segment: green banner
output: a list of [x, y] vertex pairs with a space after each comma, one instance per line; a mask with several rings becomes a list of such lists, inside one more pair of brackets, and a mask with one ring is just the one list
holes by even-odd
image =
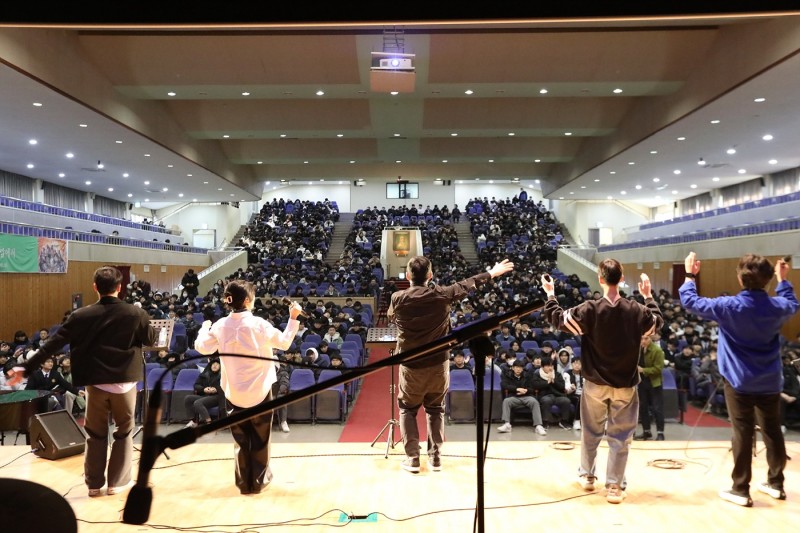
[[31, 273], [65, 273], [67, 269], [67, 245], [66, 241], [59, 239], [19, 236], [4, 234], [0, 234], [0, 272]]

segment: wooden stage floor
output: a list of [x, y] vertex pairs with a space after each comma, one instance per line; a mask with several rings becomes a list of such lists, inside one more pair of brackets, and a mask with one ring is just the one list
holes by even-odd
[[[442, 472], [430, 472], [424, 455], [422, 472], [415, 475], [401, 470], [402, 446], [398, 445], [385, 457], [386, 445], [364, 443], [273, 443], [273, 481], [265, 493], [242, 497], [233, 483], [233, 443], [198, 443], [168, 452], [169, 458], [160, 455], [150, 476], [154, 495], [148, 523], [141, 526], [123, 524], [120, 517], [128, 494], [89, 499], [82, 477], [83, 454], [52, 461], [34, 456], [26, 446], [0, 446], [0, 477], [32, 480], [46, 485], [65, 497], [78, 517], [79, 532], [129, 532], [155, 530], [208, 531], [286, 531], [293, 526], [312, 533], [345, 526], [348, 531], [381, 532], [472, 532], [477, 494], [476, 446], [469, 442], [449, 442], [445, 445]], [[726, 441], [664, 442], [634, 442], [628, 462], [628, 499], [620, 505], [607, 504], [603, 490], [585, 494], [574, 482], [579, 458], [579, 441], [492, 441], [488, 449], [485, 472], [485, 532], [503, 532], [528, 529], [594, 531], [667, 531], [681, 528], [692, 531], [790, 531], [800, 523], [800, 443], [787, 440], [790, 459], [786, 470], [788, 500], [780, 503], [752, 488], [754, 508], [742, 508], [719, 499], [716, 492], [730, 486], [731, 455]], [[754, 484], [765, 479], [765, 452], [760, 441], [754, 464]], [[603, 484], [607, 448], [603, 443], [598, 459], [599, 487]], [[369, 515], [368, 519], [347, 523], [346, 515]]]

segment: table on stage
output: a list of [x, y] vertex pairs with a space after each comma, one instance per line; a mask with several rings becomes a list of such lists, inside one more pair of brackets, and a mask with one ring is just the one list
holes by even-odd
[[386, 327], [373, 327], [368, 329], [366, 339], [366, 345], [372, 344], [395, 343], [396, 341], [397, 330], [393, 323]]
[[20, 390], [18, 391], [0, 391], [0, 444], [4, 444], [5, 431], [17, 431], [17, 437], [23, 433], [26, 438], [26, 444], [30, 444], [28, 430], [30, 419], [36, 414], [47, 412], [48, 408], [48, 398], [54, 393], [44, 390]]

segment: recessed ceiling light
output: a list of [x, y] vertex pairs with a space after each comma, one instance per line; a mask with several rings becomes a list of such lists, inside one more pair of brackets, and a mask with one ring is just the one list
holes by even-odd
[[197, 198], [193, 198], [192, 201], [192, 202], [196, 202], [198, 201]]
[[307, 164], [310, 162], [307, 160], [306, 160], [302, 163]]
[[279, 137], [282, 138], [286, 138], [287, 135], [284, 133], [282, 134], [280, 134]]
[[579, 188], [584, 189], [588, 188], [586, 187], [588, 186], [583, 185]]
[[70, 159], [74, 157], [74, 154], [70, 152], [65, 155], [65, 156]]
[[146, 154], [145, 152], [144, 157], [151, 157], [151, 154], [147, 153]]
[[636, 190], [641, 190], [642, 188], [642, 186], [638, 184], [635, 187]]
[[86, 124], [79, 124], [79, 127], [83, 128], [87, 128], [89, 126]]
[[773, 140], [773, 135], [771, 134], [766, 134], [761, 138], [765, 141], [768, 141]]
[[494, 163], [494, 159], [489, 159], [488, 162], [490, 163]]
[[672, 189], [671, 194], [676, 195], [678, 194], [678, 191], [677, 190], [673, 190]]
[[224, 134], [222, 137], [226, 139], [228, 139], [230, 137], [229, 134]]
[[246, 91], [241, 93], [243, 97], [244, 96], [250, 96], [251, 93]]
[[465, 94], [470, 95], [474, 94], [472, 93], [474, 92], [470, 89], [467, 89], [465, 92]]
[[765, 98], [763, 97], [758, 97], [754, 99], [754, 102], [759, 103], [761, 103], [765, 101]]
[[510, 132], [509, 131], [508, 136], [515, 136], [515, 133], [514, 132]]
[[572, 134], [572, 132], [565, 132], [564, 135], [567, 136], [571, 136]]
[[541, 161], [541, 159], [534, 159], [535, 164], [536, 163], [540, 163]]
[[715, 176], [716, 177], [712, 177], [712, 181], [716, 182], [720, 181], [720, 178]]
[[594, 182], [600, 182], [600, 181], [599, 177], [598, 179], [594, 179]]
[[403, 161], [399, 160], [396, 160], [395, 163], [400, 163]]
[[121, 140], [116, 140], [115, 143], [117, 144], [121, 144], [124, 142]]
[[38, 102], [33, 102], [32, 105], [36, 107], [42, 107], [43, 105], [42, 103]]
[[651, 150], [650, 153], [651, 154], [655, 155], [656, 154], [659, 152], [656, 150]]
[[148, 180], [146, 181], [144, 181], [144, 185], [150, 185], [150, 181]]
[[692, 189], [696, 189], [697, 187], [697, 185], [695, 184], [691, 184], [690, 187]]
[[680, 141], [685, 141], [686, 139], [686, 137], [680, 136], [682, 137], [677, 137], [677, 140]]
[[113, 192], [114, 190], [114, 188], [113, 187], [109, 187], [107, 190], [110, 192]]
[[340, 133], [340, 134], [335, 135], [339, 138], [342, 138], [343, 136], [344, 135]]
[[778, 163], [779, 162], [775, 159], [771, 159], [767, 162], [771, 165], [774, 165]]
[[326, 93], [322, 90], [317, 90], [315, 94], [318, 96], [322, 96]]
[[627, 165], [635, 165], [635, 162], [631, 161], [627, 163], [629, 164]]
[[396, 96], [400, 93], [397, 91], [392, 91], [391, 90], [390, 95], [395, 96]]
[[448, 161], [449, 160], [446, 159], [442, 160], [442, 163], [448, 163]]
[[612, 200], [613, 198], [613, 197], [609, 195], [608, 197], [607, 195], [607, 200]]
[[28, 169], [33, 169], [34, 167], [35, 166], [31, 163], [28, 163], [27, 166]]
[[393, 135], [394, 137], [398, 137], [402, 134], [398, 133], [394, 133]]
[[679, 175], [681, 174], [681, 170], [677, 169], [675, 169], [674, 171], [673, 169], [673, 174], [678, 175]]
[[726, 152], [729, 156], [730, 155], [736, 154], [736, 149], [734, 148], [730, 148], [726, 150]]
[[194, 175], [190, 173], [189, 174], [188, 172], [187, 177], [191, 177]]
[[609, 174], [614, 175], [616, 174], [616, 171], [610, 171]]
[[621, 195], [625, 195], [628, 193], [624, 190], [623, 190], [621, 191], [620, 192]]
[[168, 164], [168, 166], [167, 164], [168, 168], [172, 168], [175, 166], [172, 164]]
[[618, 94], [620, 94], [624, 91], [620, 88], [615, 88], [613, 91], [613, 93]]
[[539, 179], [535, 179], [534, 182], [534, 183], [539, 184], [540, 182], [540, 180]]
[[570, 193], [570, 195], [574, 195], [574, 191], [570, 191], [569, 195]]
[[162, 190], [162, 192], [168, 192], [169, 189], [167, 187], [163, 187]]
[[[219, 191], [220, 191], [224, 190], [221, 188], [216, 189]], [[286, 180], [282, 180], [280, 181], [284, 181]]]
[[746, 169], [743, 168], [736, 171], [740, 174], [744, 174], [746, 173]]
[[179, 197], [181, 198], [184, 197], [184, 193], [179, 193], [178, 196]]
[[39, 142], [35, 139], [31, 139], [28, 141], [30, 145], [37, 145], [38, 143]]
[[87, 180], [86, 182], [85, 180], [85, 185], [91, 185], [92, 183], [92, 182]]
[[122, 175], [124, 178], [128, 178], [129, 177], [129, 173], [125, 172], [127, 173], [123, 173]]
[[720, 122], [720, 120], [719, 119], [715, 119], [710, 121], [711, 124], [719, 124]]
[[62, 172], [58, 174], [58, 177], [63, 178], [65, 177], [65, 173]]
[[349, 162], [350, 164], [354, 164], [355, 162], [355, 160], [350, 160]]
[[144, 200], [145, 202], [149, 202], [150, 200], [149, 198], [145, 198]]
[[176, 96], [176, 92], [172, 91], [170, 91], [166, 94], [171, 97]]
[[560, 199], [558, 200], [564, 200], [564, 197], [562, 196], [558, 198]]
[[539, 90], [539, 93], [542, 94], [547, 94], [548, 92], [549, 91], [545, 88], [543, 88]]
[[660, 178], [659, 177], [655, 177], [651, 180], [656, 183], [660, 182]]
[[458, 136], [458, 133], [451, 133], [450, 135], [453, 137]]

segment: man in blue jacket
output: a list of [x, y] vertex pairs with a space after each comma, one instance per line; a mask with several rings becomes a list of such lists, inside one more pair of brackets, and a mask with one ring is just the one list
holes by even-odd
[[[719, 370], [724, 379], [725, 398], [733, 429], [732, 447], [734, 463], [732, 489], [719, 492], [722, 499], [746, 507], [753, 505], [749, 490], [752, 473], [752, 450], [756, 421], [760, 425], [767, 451], [768, 474], [767, 481], [758, 485], [758, 490], [778, 500], [786, 500], [783, 473], [787, 459], [784, 439], [781, 430], [780, 407], [783, 378], [779, 338], [781, 327], [798, 309], [798, 302], [791, 285], [786, 279], [789, 269], [787, 260], [778, 260], [775, 268], [765, 257], [749, 253], [740, 259], [737, 271], [738, 280], [743, 290], [736, 295], [713, 298], [698, 297], [695, 280], [701, 266], [693, 251], [685, 258], [686, 279], [679, 290], [681, 303], [687, 311], [707, 320], [715, 320], [719, 325], [718, 354]], [[765, 290], [774, 275], [777, 279], [776, 296], [771, 298]]]

